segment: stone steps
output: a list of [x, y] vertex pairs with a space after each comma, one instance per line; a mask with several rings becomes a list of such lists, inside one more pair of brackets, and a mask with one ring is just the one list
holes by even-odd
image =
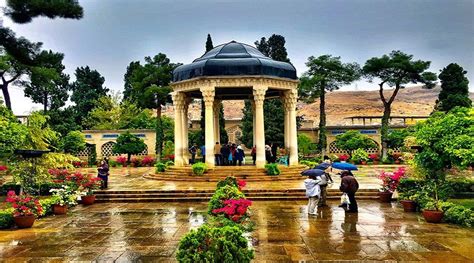
[[[97, 202], [173, 202], [208, 201], [214, 192], [213, 189], [198, 190], [194, 189], [192, 190], [156, 190], [138, 191], [130, 190], [108, 191], [97, 191], [96, 194]], [[248, 199], [255, 200], [305, 200], [305, 189], [288, 189], [274, 190], [257, 189], [244, 191]], [[358, 199], [369, 200], [378, 199], [378, 191], [375, 189], [361, 189], [356, 195]], [[341, 194], [337, 189], [329, 189], [327, 197], [329, 199], [339, 199]]]

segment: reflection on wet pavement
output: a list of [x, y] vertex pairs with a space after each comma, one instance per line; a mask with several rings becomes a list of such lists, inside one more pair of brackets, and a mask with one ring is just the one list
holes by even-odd
[[[257, 223], [256, 230], [252, 235], [255, 251], [255, 262], [263, 262], [311, 260], [394, 260], [460, 262], [474, 262], [474, 230], [445, 224], [427, 224], [414, 213], [405, 213], [395, 204], [382, 204], [371, 201], [360, 201], [360, 214], [346, 214], [332, 202], [330, 207], [319, 209], [317, 216], [307, 216], [305, 202], [286, 202], [255, 202], [252, 208], [252, 219]], [[175, 255], [179, 239], [190, 230], [202, 224], [205, 219], [206, 203], [143, 203], [113, 204], [104, 203], [87, 207], [79, 206], [73, 209], [68, 216], [52, 216], [37, 221], [32, 229], [0, 231], [0, 258], [6, 262], [41, 261], [114, 261], [120, 262], [141, 261], [175, 261]]]

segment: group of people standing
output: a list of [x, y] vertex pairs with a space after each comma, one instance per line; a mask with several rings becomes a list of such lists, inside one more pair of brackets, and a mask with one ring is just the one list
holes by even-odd
[[[242, 146], [234, 143], [220, 144], [218, 141], [214, 146], [214, 151], [215, 165], [222, 166], [233, 166], [237, 165], [241, 166], [245, 159], [245, 154]], [[193, 165], [196, 161], [197, 148], [198, 150], [197, 144], [195, 144], [188, 149], [191, 155], [191, 159], [190, 161]], [[201, 148], [202, 162], [205, 162], [206, 154], [206, 150], [204, 144]]]
[[[304, 180], [306, 191], [306, 195], [308, 198], [308, 214], [313, 215], [317, 215], [317, 207], [327, 206], [326, 201], [328, 183], [334, 183], [329, 173], [330, 172], [326, 172], [320, 176], [310, 176]], [[355, 198], [355, 194], [359, 188], [358, 182], [354, 176], [351, 171], [342, 171], [340, 174], [341, 178], [340, 191], [348, 197], [348, 204], [341, 204], [340, 207], [343, 207], [347, 213], [358, 213], [358, 207], [357, 202]], [[325, 162], [330, 162], [330, 160], [325, 160]]]

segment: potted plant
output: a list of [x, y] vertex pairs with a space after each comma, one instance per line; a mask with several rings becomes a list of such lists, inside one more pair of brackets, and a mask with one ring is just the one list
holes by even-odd
[[6, 202], [10, 203], [14, 210], [13, 213], [13, 217], [16, 225], [20, 228], [28, 228], [32, 227], [35, 221], [36, 217], [42, 213], [43, 209], [37, 198], [27, 195], [21, 194], [23, 195], [16, 195], [14, 191], [9, 191], [7, 195]]
[[405, 212], [415, 212], [417, 207], [417, 200], [419, 195], [417, 193], [413, 193], [413, 191], [411, 191], [407, 193], [400, 193], [399, 196], [400, 204], [402, 205]]
[[440, 209], [440, 195], [439, 197], [440, 189], [440, 184], [437, 180], [433, 180], [423, 186], [421, 193], [427, 201], [424, 202], [422, 209], [422, 214], [426, 221], [430, 223], [440, 223], [445, 213]]
[[376, 165], [379, 163], [379, 156], [376, 154], [369, 154], [369, 158], [375, 166]]
[[81, 192], [81, 200], [83, 205], [90, 205], [94, 203], [96, 198], [96, 194], [95, 196], [94, 191], [100, 188], [101, 184], [101, 179], [97, 177], [92, 177], [92, 175], [90, 174], [82, 175], [84, 174], [77, 174], [76, 176], [77, 184], [79, 185], [79, 189]]
[[53, 210], [54, 214], [58, 215], [62, 215], [67, 213], [68, 206], [73, 206], [77, 204], [78, 192], [68, 185], [63, 185], [62, 188], [56, 189], [51, 189], [50, 192], [52, 192], [54, 198], [57, 198], [57, 203], [53, 205]]
[[392, 156], [393, 159], [395, 164], [399, 164], [401, 163], [400, 156], [401, 158], [401, 154], [399, 153], [393, 153]]
[[340, 162], [345, 162], [349, 159], [349, 155], [345, 154], [341, 155], [338, 157], [338, 158]]
[[393, 172], [389, 172], [381, 171], [379, 178], [382, 182], [379, 194], [379, 197], [380, 201], [385, 202], [391, 202], [393, 193], [397, 188], [401, 178], [405, 175], [405, 168], [402, 167]]
[[127, 157], [123, 156], [120, 156], [116, 158], [116, 162], [122, 165], [122, 167], [127, 167]]
[[356, 163], [359, 163], [363, 165], [367, 164], [368, 159], [369, 161], [369, 156], [367, 152], [363, 149], [359, 148], [360, 149], [356, 149], [352, 154], [351, 160]]

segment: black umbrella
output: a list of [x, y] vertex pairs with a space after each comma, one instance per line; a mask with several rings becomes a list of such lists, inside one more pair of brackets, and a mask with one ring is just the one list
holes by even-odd
[[304, 176], [320, 176], [325, 173], [323, 170], [317, 169], [309, 169], [307, 170], [306, 170], [301, 173], [303, 177]]
[[314, 167], [314, 169], [326, 170], [327, 168], [331, 166], [331, 164], [327, 163], [320, 163], [320, 164]]

